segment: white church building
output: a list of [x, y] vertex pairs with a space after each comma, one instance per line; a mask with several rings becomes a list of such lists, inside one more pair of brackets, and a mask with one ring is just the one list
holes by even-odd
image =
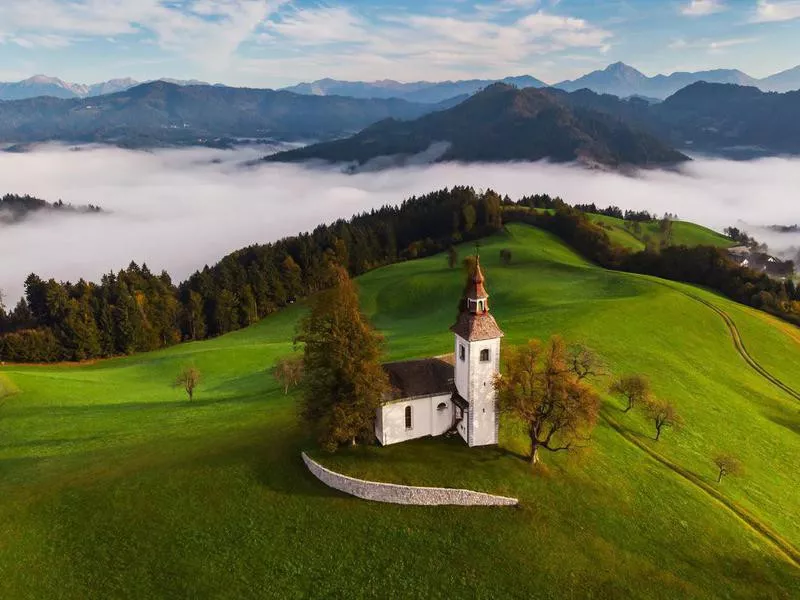
[[439, 436], [451, 431], [456, 431], [470, 447], [498, 444], [499, 418], [493, 379], [499, 371], [500, 345], [503, 334], [490, 312], [484, 277], [477, 258], [475, 270], [469, 282], [464, 305], [455, 324], [450, 328], [454, 335], [454, 355], [446, 358], [434, 358], [384, 364], [394, 391], [377, 411], [375, 426], [376, 437], [383, 446], [427, 436]]

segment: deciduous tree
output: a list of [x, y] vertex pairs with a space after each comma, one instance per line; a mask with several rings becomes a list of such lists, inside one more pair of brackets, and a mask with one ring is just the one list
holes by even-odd
[[650, 396], [650, 385], [649, 381], [645, 376], [638, 374], [630, 374], [614, 381], [609, 389], [611, 393], [622, 397], [626, 400], [627, 404], [623, 412], [629, 412], [635, 405], [645, 403]]
[[509, 248], [505, 248], [500, 250], [500, 259], [502, 264], [506, 266], [510, 265], [512, 260], [512, 252]]
[[457, 266], [459, 257], [457, 249], [453, 246], [449, 246], [447, 253], [447, 263], [449, 268], [452, 269]]
[[371, 440], [374, 436], [373, 427], [376, 410], [390, 389], [388, 377], [381, 365], [382, 338], [373, 329], [360, 309], [356, 286], [345, 270], [336, 265], [330, 265], [336, 283], [334, 287], [314, 297], [310, 312], [300, 323], [298, 340], [304, 342], [305, 381], [303, 415], [323, 447], [334, 452], [340, 444]]
[[183, 388], [187, 395], [190, 401], [192, 401], [196, 389], [200, 383], [201, 375], [200, 371], [195, 366], [187, 366], [182, 369], [175, 381], [175, 386]]
[[278, 382], [284, 387], [284, 393], [287, 394], [290, 388], [298, 385], [302, 381], [304, 367], [302, 357], [296, 356], [285, 357], [278, 360], [273, 368], [273, 375]]
[[593, 349], [581, 344], [576, 344], [569, 347], [568, 361], [569, 367], [572, 372], [579, 380], [583, 380], [589, 377], [598, 377], [606, 375], [606, 365], [599, 355]]
[[653, 420], [656, 431], [655, 440], [658, 441], [664, 428], [669, 428], [680, 429], [684, 423], [683, 418], [678, 414], [674, 405], [668, 401], [655, 398], [651, 396], [643, 403], [643, 410], [648, 417]]
[[579, 380], [570, 368], [567, 348], [562, 338], [554, 337], [545, 345], [536, 339], [523, 346], [510, 349], [507, 354], [507, 366], [505, 374], [496, 376], [494, 384], [498, 394], [499, 406], [501, 410], [517, 419], [524, 425], [531, 444], [530, 462], [535, 465], [539, 460], [539, 450], [543, 448], [550, 451], [567, 451], [582, 441], [587, 441], [596, 422], [600, 404], [599, 396], [588, 386]]
[[713, 461], [718, 470], [717, 484], [721, 481], [724, 476], [731, 475], [737, 476], [743, 474], [743, 467], [738, 458], [730, 454], [724, 453], [718, 453], [713, 457]]

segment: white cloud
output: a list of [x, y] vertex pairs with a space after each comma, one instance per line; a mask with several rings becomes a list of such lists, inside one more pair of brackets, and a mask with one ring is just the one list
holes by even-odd
[[311, 169], [298, 165], [267, 165], [254, 169], [239, 169], [237, 162], [256, 156], [252, 151], [174, 150], [139, 152], [103, 148], [72, 152], [62, 148], [50, 148], [27, 154], [0, 154], [0, 180], [6, 193], [32, 193], [50, 200], [98, 204], [112, 212], [108, 215], [42, 218], [3, 228], [0, 237], [0, 257], [14, 257], [1, 263], [0, 284], [11, 302], [21, 294], [23, 280], [31, 271], [48, 278], [97, 280], [103, 273], [125, 267], [131, 261], [146, 262], [152, 271], [168, 270], [177, 281], [235, 249], [314, 228], [319, 224], [447, 186], [470, 185], [480, 188], [490, 187], [513, 198], [540, 192], [558, 195], [573, 203], [615, 204], [624, 209], [645, 209], [658, 214], [668, 211], [719, 230], [740, 220], [756, 225], [800, 223], [800, 204], [796, 202], [796, 190], [800, 188], [800, 161], [780, 158], [746, 162], [698, 160], [679, 171], [644, 171], [636, 177], [547, 164], [465, 165], [449, 164], [346, 175], [335, 169]]
[[749, 37], [745, 38], [732, 38], [716, 40], [702, 39], [691, 41], [681, 38], [673, 40], [667, 47], [673, 50], [694, 49], [705, 49], [712, 53], [720, 53], [728, 48], [757, 42], [760, 38]]
[[724, 11], [727, 8], [723, 0], [691, 0], [681, 8], [681, 13], [688, 16], [705, 16]]
[[[264, 25], [259, 54], [252, 53], [243, 64], [244, 69], [274, 76], [303, 72], [308, 79], [326, 76], [346, 79], [393, 78], [406, 80], [452, 78], [495, 76], [500, 72], [509, 73], [530, 72], [532, 66], [540, 67], [546, 54], [572, 49], [607, 50], [612, 33], [584, 20], [540, 11], [520, 15], [509, 23], [484, 16], [446, 16], [417, 14], [385, 15], [370, 21], [356, 11], [346, 8], [319, 7], [311, 9], [294, 9], [272, 18]], [[302, 46], [302, 53], [286, 54], [285, 49]], [[330, 46], [337, 44], [334, 52]], [[273, 58], [273, 52], [281, 55]]]
[[786, 0], [774, 2], [766, 0], [759, 0], [756, 8], [756, 12], [753, 20], [756, 22], [776, 22], [793, 20], [800, 18], [800, 1], [796, 0]]
[[189, 0], [181, 4], [170, 0], [79, 0], [72, 2], [57, 0], [3, 0], [2, 17], [0, 24], [0, 37], [26, 47], [60, 47], [83, 38], [103, 38], [146, 34], [151, 35], [162, 48], [183, 53], [203, 61], [225, 61], [269, 15], [287, 0]]

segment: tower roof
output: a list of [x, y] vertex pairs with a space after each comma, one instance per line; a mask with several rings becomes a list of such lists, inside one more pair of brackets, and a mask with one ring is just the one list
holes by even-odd
[[455, 324], [451, 327], [451, 331], [460, 337], [469, 342], [501, 338], [505, 335], [496, 322], [493, 316], [487, 312], [482, 314], [473, 314], [464, 310], [460, 314]]
[[479, 261], [479, 256], [476, 255], [475, 267], [467, 282], [467, 287], [456, 323], [451, 327], [451, 331], [467, 341], [478, 341], [499, 338], [505, 336], [489, 311], [488, 293], [485, 288], [485, 279]]
[[475, 268], [468, 286], [466, 298], [471, 299], [475, 299], [488, 298], [488, 293], [485, 287], [485, 279], [481, 268], [479, 255], [476, 255], [476, 259]]

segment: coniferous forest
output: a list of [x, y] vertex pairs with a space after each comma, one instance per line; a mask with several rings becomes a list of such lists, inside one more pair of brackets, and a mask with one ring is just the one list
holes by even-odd
[[146, 265], [131, 264], [127, 269], [104, 276], [99, 283], [46, 281], [32, 273], [25, 282], [25, 297], [14, 307], [0, 308], [0, 360], [16, 362], [78, 361], [149, 351], [178, 343], [221, 335], [247, 326], [284, 306], [329, 287], [330, 261], [345, 267], [353, 277], [386, 264], [436, 254], [457, 243], [478, 239], [500, 230], [505, 222], [524, 221], [548, 230], [603, 267], [641, 273], [708, 286], [736, 300], [800, 324], [800, 292], [791, 280], [780, 281], [734, 264], [722, 249], [701, 246], [690, 248], [682, 246], [634, 252], [613, 245], [605, 231], [586, 218], [586, 212], [615, 213], [620, 209], [571, 208], [560, 199], [544, 195], [527, 196], [516, 203], [490, 190], [481, 193], [470, 187], [455, 187], [408, 199], [397, 207], [388, 206], [265, 245], [250, 246], [224, 257], [217, 265], [205, 267], [178, 285], [165, 273], [152, 273]]

